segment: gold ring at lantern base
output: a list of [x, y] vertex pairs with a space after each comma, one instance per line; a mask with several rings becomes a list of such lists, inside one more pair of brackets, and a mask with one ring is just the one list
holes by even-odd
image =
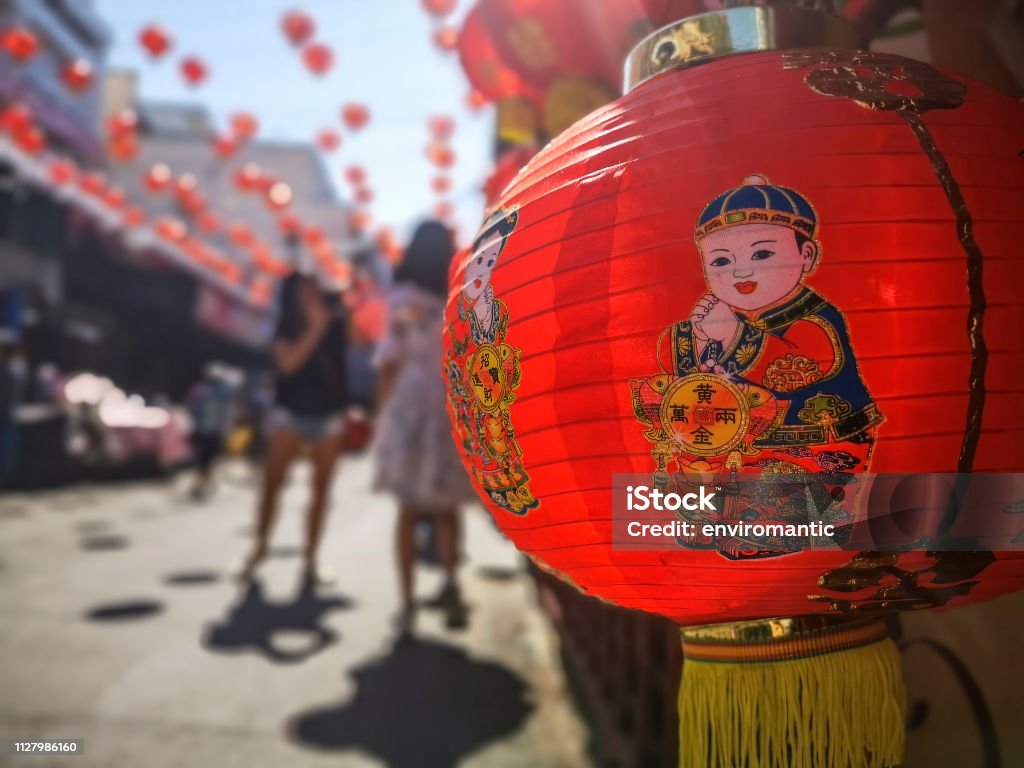
[[749, 407], [743, 393], [733, 384], [722, 377], [714, 374], [696, 373], [674, 380], [667, 389], [662, 399], [659, 413], [663, 430], [688, 453], [702, 457], [722, 456], [738, 446], [746, 435], [749, 423]]
[[884, 640], [889, 634], [887, 623], [876, 617], [848, 617], [809, 616], [803, 617], [756, 620], [681, 629], [682, 645], [685, 658], [692, 661], [735, 663], [754, 663], [780, 661], [821, 655], [868, 645]]
[[791, 5], [737, 7], [698, 15], [683, 19], [654, 32], [634, 47], [626, 59], [624, 93], [657, 74], [678, 67], [690, 66], [731, 54], [797, 48], [857, 49], [863, 46], [859, 35], [849, 22], [838, 16], [817, 9]]

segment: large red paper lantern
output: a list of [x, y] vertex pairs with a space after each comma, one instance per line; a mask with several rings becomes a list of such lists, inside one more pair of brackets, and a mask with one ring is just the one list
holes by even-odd
[[155, 24], [151, 24], [144, 27], [140, 30], [138, 38], [139, 43], [146, 51], [151, 58], [158, 59], [167, 53], [170, 49], [172, 44], [172, 40], [169, 34], [161, 27]]
[[285, 13], [281, 20], [281, 29], [290, 44], [297, 46], [306, 43], [315, 33], [315, 21], [307, 14], [299, 10], [292, 10]]
[[301, 54], [303, 62], [307, 69], [313, 74], [317, 76], [323, 76], [330, 70], [334, 62], [334, 53], [330, 47], [321, 43], [311, 43], [303, 48]]
[[525, 145], [511, 148], [502, 153], [499, 157], [492, 172], [485, 181], [484, 188], [485, 201], [488, 206], [494, 205], [504, 190], [520, 170], [537, 152], [538, 148], [533, 145]]
[[[454, 271], [446, 319], [446, 363], [453, 434], [486, 506], [507, 536], [544, 568], [599, 599], [665, 616], [685, 627], [681, 708], [681, 765], [896, 765], [903, 745], [898, 655], [876, 614], [887, 609], [957, 606], [1024, 586], [1024, 559], [1007, 551], [877, 553], [791, 547], [751, 550], [747, 542], [672, 541], [663, 552], [613, 548], [613, 475], [627, 473], [676, 484], [687, 470], [716, 479], [773, 472], [815, 478], [821, 473], [900, 472], [1021, 472], [1024, 458], [1016, 443], [1024, 422], [1022, 256], [1016, 241], [1024, 219], [1024, 180], [1019, 157], [1024, 105], [907, 58], [849, 50], [856, 38], [835, 19], [799, 7], [737, 8], [688, 20], [649, 37], [631, 57], [632, 91], [580, 121], [541, 151], [502, 194], [468, 254]], [[774, 519], [786, 506], [772, 499], [736, 508], [737, 519]], [[737, 25], [773, 31], [733, 57], [723, 30], [740, 42]], [[793, 51], [794, 29], [816, 29], [823, 37]]]
[[0, 35], [0, 46], [7, 55], [19, 63], [24, 63], [30, 60], [38, 53], [39, 43], [35, 35], [25, 27], [15, 27], [3, 31]]

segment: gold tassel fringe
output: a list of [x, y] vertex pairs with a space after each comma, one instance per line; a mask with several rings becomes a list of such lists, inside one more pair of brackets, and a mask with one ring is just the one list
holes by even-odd
[[[741, 644], [683, 643], [686, 653], [679, 699], [681, 768], [890, 768], [899, 764], [903, 753], [905, 693], [898, 650], [889, 637], [875, 638], [859, 645], [829, 651], [822, 632], [815, 632], [815, 651], [803, 655], [772, 660], [764, 650], [780, 643]], [[728, 660], [728, 649], [756, 649], [753, 657], [740, 651], [738, 660]]]

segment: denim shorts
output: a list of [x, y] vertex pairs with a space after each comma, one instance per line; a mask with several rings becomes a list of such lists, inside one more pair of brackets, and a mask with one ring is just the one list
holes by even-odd
[[317, 442], [325, 438], [334, 437], [339, 437], [344, 434], [345, 422], [344, 415], [340, 413], [326, 414], [298, 414], [281, 407], [275, 407], [269, 413], [267, 425], [269, 430], [280, 429], [287, 429], [297, 432], [305, 442]]

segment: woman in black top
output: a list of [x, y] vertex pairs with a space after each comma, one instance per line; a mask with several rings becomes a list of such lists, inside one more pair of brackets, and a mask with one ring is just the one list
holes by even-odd
[[307, 445], [313, 465], [311, 501], [307, 521], [303, 576], [309, 581], [327, 581], [317, 566], [316, 557], [324, 526], [331, 480], [342, 446], [345, 419], [344, 412], [348, 404], [345, 380], [346, 325], [338, 310], [332, 308], [321, 292], [315, 277], [294, 273], [283, 281], [279, 324], [271, 349], [276, 375], [276, 399], [268, 421], [267, 452], [262, 491], [258, 509], [256, 542], [241, 571], [242, 577], [248, 579], [266, 555], [269, 536], [276, 517], [279, 495], [291, 463]]

